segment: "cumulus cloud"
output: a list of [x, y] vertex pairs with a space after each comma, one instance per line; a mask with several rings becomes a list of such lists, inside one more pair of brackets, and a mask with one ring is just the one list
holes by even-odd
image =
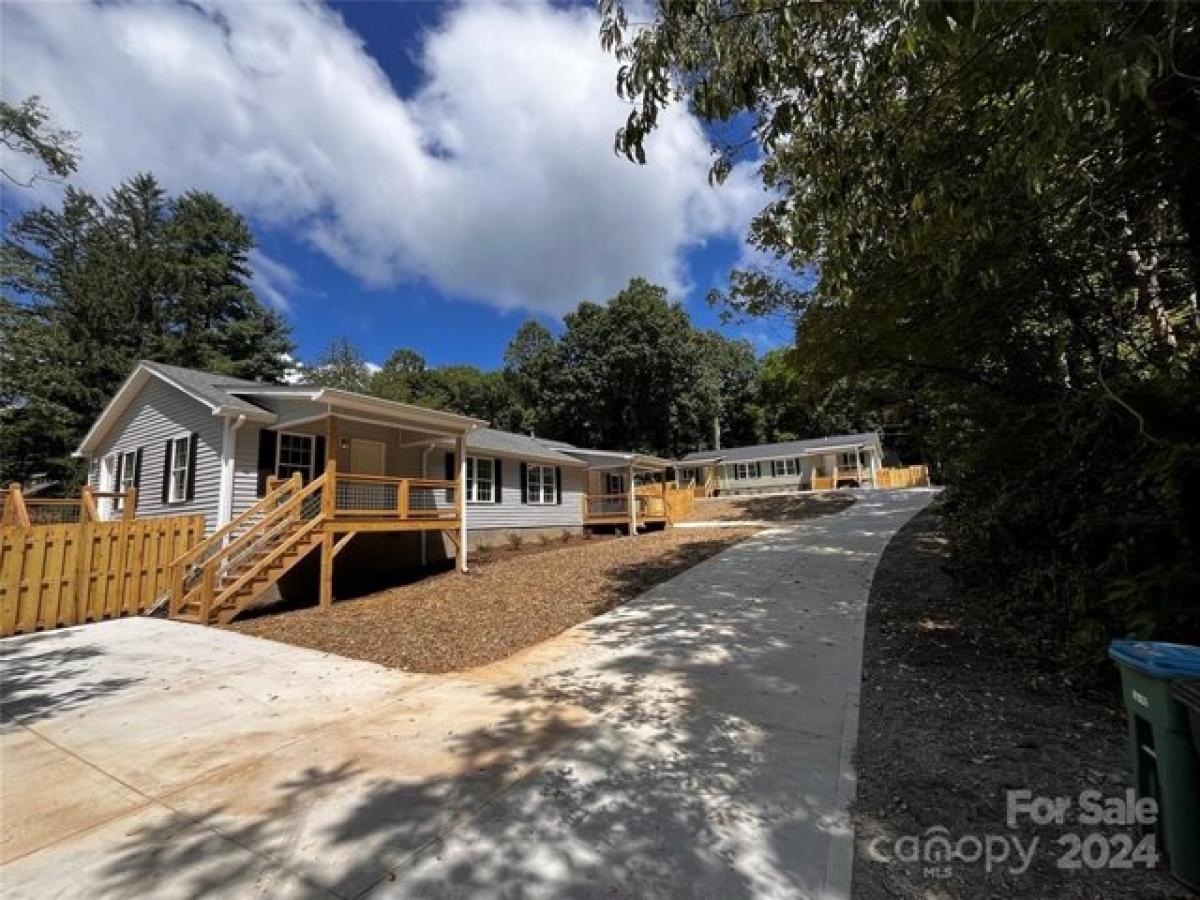
[[[637, 167], [612, 155], [612, 133], [628, 112], [613, 92], [614, 61], [599, 50], [595, 12], [535, 4], [458, 6], [419, 41], [421, 84], [401, 98], [357, 35], [333, 11], [317, 3], [202, 2], [189, 4], [5, 5], [4, 91], [9, 100], [39, 93], [61, 125], [79, 132], [83, 162], [78, 181], [100, 192], [137, 170], [152, 170], [173, 190], [209, 188], [259, 222], [295, 234], [365, 283], [379, 287], [422, 276], [448, 295], [557, 314], [584, 298], [603, 299], [636, 274], [682, 289], [687, 281], [681, 258], [688, 247], [715, 237], [740, 237], [765, 198], [751, 164], [740, 166], [721, 189], [707, 186], [708, 147], [698, 123], [683, 108], [670, 109], [654, 137], [648, 166]], [[260, 258], [254, 267], [268, 299], [282, 306], [293, 283]]]

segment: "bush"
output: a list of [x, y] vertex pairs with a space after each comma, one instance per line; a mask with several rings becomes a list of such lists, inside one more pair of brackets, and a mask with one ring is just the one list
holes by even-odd
[[944, 519], [957, 575], [980, 600], [1028, 630], [1032, 644], [1066, 667], [1097, 671], [1104, 664], [1107, 641], [1121, 636], [1191, 642], [1200, 641], [1200, 619], [1193, 610], [1200, 590], [1200, 389], [1171, 378], [1128, 384], [1114, 390], [1144, 418], [1144, 425], [1105, 392], [1078, 392], [1013, 412], [973, 439], [979, 444], [959, 470], [948, 473]]
[[565, 544], [569, 544], [572, 540], [574, 536], [572, 532], [567, 529], [563, 529], [561, 533], [561, 541]]
[[514, 532], [507, 534], [506, 540], [510, 549], [515, 550], [520, 549], [524, 543], [524, 538], [521, 534]]

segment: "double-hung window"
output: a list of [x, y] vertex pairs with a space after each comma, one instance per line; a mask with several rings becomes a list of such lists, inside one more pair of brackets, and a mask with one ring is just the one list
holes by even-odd
[[171, 439], [170, 465], [168, 483], [168, 502], [177, 503], [186, 501], [189, 478], [190, 458], [190, 436], [182, 436]]
[[555, 470], [554, 466], [528, 465], [527, 470], [527, 479], [526, 490], [527, 502], [531, 504], [555, 504], [557, 492], [555, 477]]
[[789, 459], [776, 460], [772, 461], [772, 475], [776, 477], [789, 476], [794, 476], [799, 474], [799, 460], [795, 458], [787, 458]]
[[759, 478], [759, 464], [756, 462], [752, 463], [735, 463], [735, 479], [742, 480], [740, 479]]
[[123, 496], [117, 500], [117, 510], [124, 510], [126, 492], [137, 487], [137, 450], [121, 453], [119, 468], [120, 478], [116, 488]]
[[278, 437], [276, 474], [281, 479], [289, 478], [298, 471], [306, 482], [312, 479], [315, 454], [314, 447], [315, 437], [312, 435], [296, 434], [281, 432]]
[[483, 503], [490, 503], [494, 501], [495, 465], [493, 459], [485, 458], [467, 457], [467, 491], [466, 498], [468, 502]]
[[838, 454], [837, 461], [837, 467], [845, 469], [852, 469], [857, 467], [859, 463], [859, 458], [857, 452], [844, 452]]

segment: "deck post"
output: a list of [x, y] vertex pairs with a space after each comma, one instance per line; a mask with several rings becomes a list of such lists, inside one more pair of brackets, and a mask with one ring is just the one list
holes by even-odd
[[636, 499], [635, 482], [634, 478], [635, 472], [632, 461], [628, 467], [628, 496], [629, 536], [635, 536], [637, 532], [637, 520]]
[[455, 494], [456, 501], [457, 516], [459, 523], [458, 570], [464, 573], [468, 572], [467, 530], [467, 508], [465, 503], [467, 475], [466, 446], [466, 437], [463, 433], [457, 437], [455, 446], [458, 465], [458, 482]]
[[334, 559], [334, 550], [333, 535], [327, 525], [321, 541], [319, 602], [321, 608], [328, 609], [333, 605], [333, 587], [332, 583]]

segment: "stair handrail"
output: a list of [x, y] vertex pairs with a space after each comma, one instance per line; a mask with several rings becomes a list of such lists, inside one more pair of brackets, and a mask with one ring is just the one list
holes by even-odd
[[302, 483], [300, 473], [296, 473], [293, 477], [282, 482], [253, 505], [235, 517], [231, 521], [195, 546], [188, 550], [172, 561], [171, 566], [181, 568], [192, 563], [195, 558], [225, 542], [226, 538], [255, 515], [275, 507], [279, 499], [288, 492], [299, 489]]
[[[325, 474], [314, 479], [287, 499], [265, 513], [261, 520], [198, 564], [201, 579], [199, 602], [202, 623], [211, 606], [216, 592], [216, 583], [220, 566], [231, 558], [247, 552], [278, 525], [294, 510], [299, 508], [305, 499], [325, 488]], [[184, 589], [180, 578], [172, 612], [177, 612], [188, 592]], [[289, 486], [294, 487], [295, 483], [291, 482]]]
[[286, 516], [301, 505], [304, 500], [323, 489], [325, 481], [325, 475], [317, 477], [266, 512], [260, 520], [251, 527], [224, 545], [204, 562], [205, 566], [214, 566], [224, 559], [240, 555], [275, 527]]

